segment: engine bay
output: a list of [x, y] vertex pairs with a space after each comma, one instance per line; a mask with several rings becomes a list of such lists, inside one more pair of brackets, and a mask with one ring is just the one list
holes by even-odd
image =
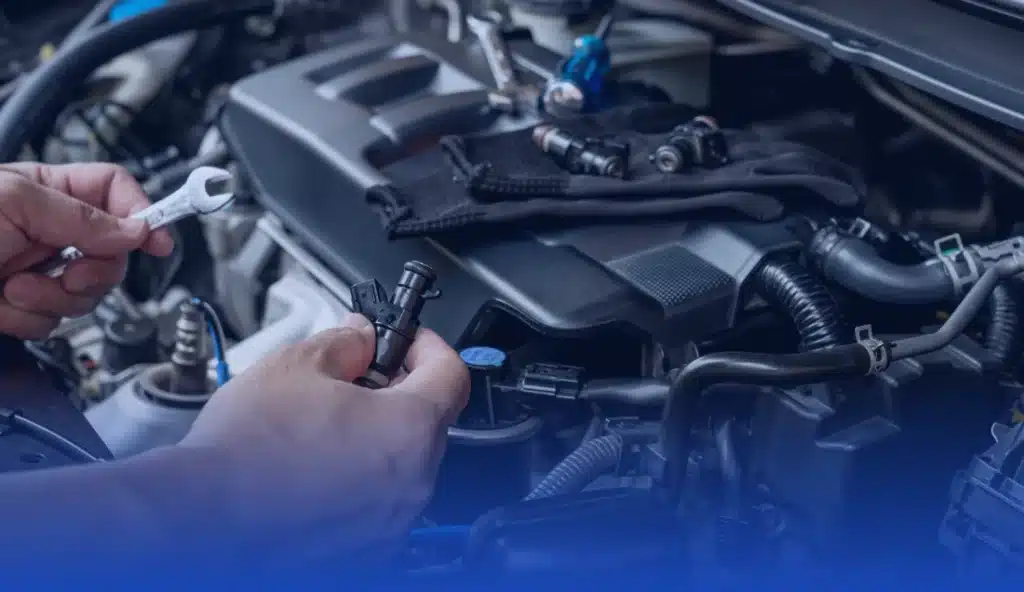
[[[427, 578], [448, 574], [534, 575], [563, 570], [670, 568], [726, 586], [744, 586], [795, 573], [809, 585], [853, 570], [910, 571], [970, 578], [1007, 574], [1022, 558], [1024, 512], [1021, 284], [1024, 256], [1020, 195], [1024, 182], [1017, 117], [998, 118], [817, 46], [734, 1], [506, 2], [398, 1], [387, 3], [287, 3], [289, 10], [244, 9], [94, 58], [104, 64], [47, 101], [59, 114], [0, 142], [20, 159], [60, 163], [110, 160], [130, 169], [155, 201], [168, 196], [198, 167], [221, 167], [235, 177], [233, 206], [169, 226], [178, 246], [169, 261], [134, 255], [127, 280], [92, 315], [66, 320], [48, 341], [27, 344], [116, 459], [181, 441], [228, 369], [237, 375], [277, 350], [338, 325], [351, 310], [368, 314], [380, 330], [400, 334], [427, 326], [460, 352], [473, 377], [470, 404], [451, 430], [434, 496], [399, 561], [401, 571]], [[775, 167], [755, 189], [722, 189], [737, 206], [633, 211], [648, 180], [715, 174], [752, 154]], [[594, 112], [629, 115], [613, 129], [595, 115], [581, 135], [552, 109], [534, 109], [570, 83], [582, 40], [606, 29], [608, 84]], [[446, 222], [414, 230], [372, 205], [385, 187], [403, 209], [420, 207], [411, 186], [440, 197], [450, 176], [452, 186], [531, 187], [532, 213], [474, 195], [487, 208], [444, 211]], [[469, 147], [508, 137], [508, 172], [494, 158], [461, 177], [453, 141]], [[555, 197], [532, 199], [569, 168], [569, 189], [610, 188], [593, 210], [574, 209]], [[25, 462], [0, 464], [5, 471], [45, 467], [20, 439], [9, 444]], [[807, 188], [830, 187], [857, 200], [807, 199]], [[33, 82], [13, 75], [9, 112]], [[666, 209], [713, 191], [660, 199]], [[430, 280], [411, 301], [411, 273]]]

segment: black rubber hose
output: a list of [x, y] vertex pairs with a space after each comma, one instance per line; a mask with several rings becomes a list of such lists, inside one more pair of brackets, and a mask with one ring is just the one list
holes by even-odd
[[525, 499], [527, 501], [580, 492], [601, 475], [614, 469], [619, 462], [623, 449], [623, 439], [618, 433], [593, 439], [585, 442], [557, 465], [534, 489]]
[[187, 31], [207, 28], [256, 14], [266, 14], [275, 11], [275, 0], [181, 0], [125, 20], [97, 27], [64, 46], [49, 60], [30, 74], [0, 110], [0, 162], [10, 162], [17, 159], [25, 145], [47, 130], [63, 107], [72, 99], [79, 86], [97, 69], [118, 56], [163, 38]]
[[662, 407], [667, 399], [671, 387], [668, 380], [656, 379], [633, 379], [597, 379], [589, 381], [582, 388], [579, 395], [579, 400], [595, 403], [606, 403], [627, 405], [640, 407], [657, 408]]
[[690, 363], [675, 376], [662, 421], [662, 439], [666, 461], [666, 483], [671, 491], [678, 493], [684, 478], [690, 452], [690, 437], [700, 405], [707, 389], [715, 384], [736, 384], [758, 386], [791, 387], [868, 374], [873, 366], [869, 350], [860, 344], [847, 344], [824, 350], [792, 354], [720, 353], [706, 355]]
[[946, 269], [940, 262], [934, 259], [916, 265], [901, 265], [890, 262], [881, 257], [871, 245], [860, 239], [844, 234], [832, 227], [825, 227], [816, 233], [809, 246], [809, 254], [812, 260], [826, 278], [861, 296], [877, 302], [896, 304], [935, 304], [952, 300], [956, 296], [955, 286]]
[[813, 351], [839, 346], [850, 341], [853, 334], [844, 326], [836, 303], [821, 281], [815, 277], [796, 261], [769, 261], [762, 264], [752, 278], [756, 290], [771, 306], [786, 313], [794, 322], [801, 339], [800, 350]]
[[1012, 284], [1003, 283], [996, 286], [988, 302], [990, 315], [989, 321], [985, 335], [985, 347], [998, 362], [1003, 369], [1010, 370], [1019, 362], [1024, 348], [1022, 344], [1020, 316], [1015, 292]]

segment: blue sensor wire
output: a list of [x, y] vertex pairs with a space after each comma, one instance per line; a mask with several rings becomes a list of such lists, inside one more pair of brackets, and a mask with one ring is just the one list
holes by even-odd
[[206, 318], [208, 331], [210, 336], [214, 351], [216, 379], [218, 387], [224, 385], [230, 380], [231, 376], [227, 360], [224, 346], [226, 342], [225, 333], [219, 317], [214, 309], [206, 302], [198, 298], [193, 298], [192, 303], [202, 309]]

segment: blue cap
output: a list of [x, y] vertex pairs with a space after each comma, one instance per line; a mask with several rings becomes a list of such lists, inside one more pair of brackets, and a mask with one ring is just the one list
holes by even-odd
[[498, 349], [489, 347], [478, 346], [464, 349], [460, 352], [460, 356], [465, 363], [470, 366], [495, 369], [502, 367], [507, 359], [506, 353]]
[[130, 18], [156, 8], [159, 8], [167, 4], [167, 0], [122, 0], [113, 7], [108, 15], [111, 22], [116, 22]]

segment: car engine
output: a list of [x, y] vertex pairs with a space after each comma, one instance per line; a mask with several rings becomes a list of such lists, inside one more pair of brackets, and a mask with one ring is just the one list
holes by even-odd
[[[36, 110], [0, 142], [11, 158], [60, 163], [103, 160], [123, 164], [158, 201], [201, 166], [223, 167], [235, 177], [233, 207], [173, 224], [177, 247], [169, 261], [135, 255], [128, 276], [93, 315], [66, 321], [49, 340], [27, 346], [103, 442], [102, 454], [120, 458], [178, 442], [221, 382], [218, 368], [238, 374], [275, 351], [337, 325], [354, 309], [397, 335], [422, 323], [459, 350], [472, 375], [471, 401], [450, 436], [434, 498], [411, 535], [399, 569], [425, 578], [462, 573], [516, 575], [605, 568], [641, 571], [664, 566], [730, 586], [790, 573], [812, 583], [853, 568], [977, 577], [1008, 572], [1022, 557], [1024, 515], [1021, 287], [1024, 259], [1020, 130], [859, 61], [843, 58], [732, 2], [636, 0], [618, 2], [409, 0], [377, 3], [249, 1], [214, 11], [202, 0], [182, 0], [97, 27], [93, 39], [66, 42], [49, 61], [31, 56], [8, 76], [0, 133], [18, 108]], [[576, 58], [573, 41], [601, 26], [610, 13], [608, 77], [619, 91], [607, 109], [648, 108], [678, 115], [637, 120], [637, 134], [670, 134], [686, 121], [709, 121], [761, 141], [798, 144], [854, 170], [865, 200], [853, 210], [819, 202], [793, 206], [769, 221], [728, 211], [634, 218], [560, 219], [409, 237], [390, 236], [366, 196], [398, 175], [423, 178], [449, 166], [431, 155], [446, 138], [531, 133], [552, 119], [541, 111], [509, 107], [513, 91], [550, 87]], [[34, 75], [67, 51], [86, 54], [49, 93]], [[711, 149], [699, 143], [663, 145], [650, 158], [659, 168]], [[26, 456], [20, 440], [7, 471], [66, 464], [75, 458]], [[149, 32], [100, 46], [101, 28], [127, 27], [135, 20]], [[502, 35], [502, 59], [480, 31], [481, 21]], [[65, 35], [80, 14], [41, 23]], [[433, 281], [409, 304], [412, 275]], [[204, 318], [217, 319], [208, 338]]]

